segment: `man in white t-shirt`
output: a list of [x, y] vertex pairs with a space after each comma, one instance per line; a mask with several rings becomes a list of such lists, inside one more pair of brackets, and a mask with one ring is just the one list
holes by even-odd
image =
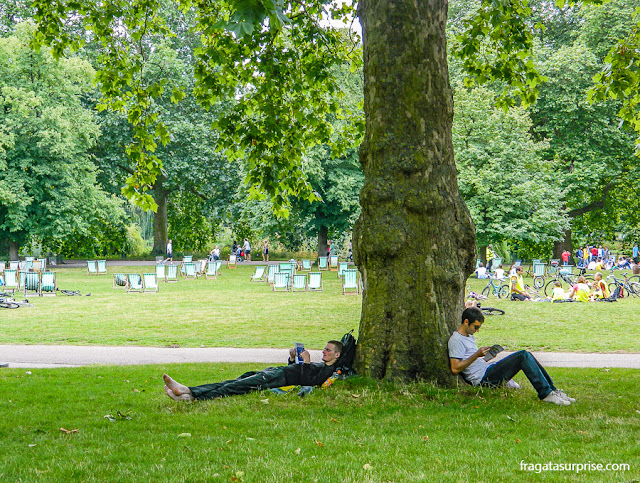
[[478, 279], [484, 279], [488, 278], [486, 266], [485, 268], [481, 262], [478, 267], [477, 267], [475, 271]]
[[569, 397], [562, 391], [556, 388], [550, 376], [529, 351], [519, 351], [497, 362], [491, 363], [485, 361], [484, 357], [489, 351], [490, 347], [484, 347], [478, 348], [473, 335], [481, 328], [484, 318], [481, 310], [476, 307], [470, 307], [465, 309], [462, 315], [462, 322], [458, 329], [451, 335], [448, 344], [451, 369], [454, 374], [461, 374], [466, 381], [473, 385], [496, 386], [511, 380], [516, 374], [522, 370], [536, 390], [541, 401], [567, 406], [576, 400]]
[[243, 248], [245, 256], [245, 260], [250, 262], [251, 260], [251, 254], [250, 256], [251, 248], [249, 242], [247, 238], [245, 238], [244, 241]]

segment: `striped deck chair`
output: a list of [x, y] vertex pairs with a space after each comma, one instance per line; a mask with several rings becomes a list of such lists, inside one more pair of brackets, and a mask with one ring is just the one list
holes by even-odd
[[15, 290], [19, 289], [19, 280], [17, 271], [14, 269], [4, 269], [4, 285], [0, 289], [2, 291], [15, 293]]
[[332, 255], [329, 260], [329, 269], [333, 271], [337, 271], [338, 269], [338, 256], [334, 255]]
[[126, 292], [143, 292], [143, 286], [142, 277], [138, 274], [132, 273], [134, 274], [127, 274], [127, 283]]
[[17, 272], [19, 270], [20, 262], [18, 261], [9, 261], [9, 269], [14, 270]]
[[311, 260], [307, 259], [303, 259], [302, 262], [302, 270], [305, 271], [311, 271]]
[[253, 275], [251, 276], [250, 281], [263, 281], [264, 279], [266, 266], [256, 266], [255, 270]]
[[25, 272], [24, 286], [24, 296], [34, 295], [41, 296], [41, 287], [40, 272]]
[[326, 257], [319, 257], [318, 260], [318, 270], [328, 270], [328, 258]]
[[88, 260], [87, 263], [88, 274], [90, 275], [93, 274], [97, 275], [97, 261], [95, 260]]
[[42, 272], [41, 277], [41, 296], [55, 296], [57, 288], [56, 281], [56, 272], [45, 271], [47, 272]]
[[113, 283], [113, 288], [126, 288], [127, 284], [127, 275], [124, 273], [116, 273], [114, 274]]
[[25, 259], [22, 266], [22, 269], [26, 271], [32, 270], [33, 268], [34, 257], [25, 257]]
[[184, 263], [193, 262], [193, 256], [191, 255], [184, 255], [183, 258], [182, 262]]
[[322, 272], [310, 272], [309, 275], [308, 291], [322, 291], [323, 289], [322, 276]]
[[237, 256], [232, 254], [230, 256], [229, 254], [229, 259], [227, 265], [227, 266], [229, 269], [233, 268], [237, 268]]
[[338, 265], [338, 270], [337, 274], [339, 278], [342, 278], [343, 274], [344, 271], [348, 269], [348, 262], [339, 262]]
[[275, 274], [279, 271], [279, 267], [276, 265], [269, 265], [267, 275], [267, 280], [266, 278], [267, 283], [272, 284], [273, 286], [275, 279]]
[[21, 270], [19, 271], [18, 272], [18, 284], [19, 288], [24, 288], [26, 276], [27, 271]]
[[274, 277], [273, 291], [289, 291], [289, 272], [277, 272]]
[[201, 259], [194, 263], [196, 263], [196, 268], [199, 275], [204, 275], [207, 265], [207, 260], [205, 259]]
[[307, 291], [307, 274], [295, 274], [293, 278], [292, 291]]
[[215, 261], [208, 261], [207, 264], [205, 274], [205, 278], [208, 279], [217, 279], [218, 273], [218, 265], [217, 261], [213, 260]]
[[144, 285], [143, 292], [147, 293], [148, 292], [158, 292], [159, 289], [157, 281], [156, 274], [154, 273], [143, 273], [143, 279]]
[[37, 260], [40, 262], [41, 270], [44, 271], [47, 269], [47, 259], [45, 258], [41, 258]]
[[280, 262], [279, 265], [279, 271], [290, 271], [294, 270], [294, 268], [295, 264], [290, 262]]
[[222, 261], [221, 260], [217, 260], [216, 263], [216, 273], [221, 274], [221, 272], [220, 270], [222, 265]]
[[165, 274], [165, 265], [161, 263], [155, 265], [156, 279], [159, 281], [165, 281], [166, 283]]
[[187, 262], [183, 263], [183, 273], [185, 278], [189, 278], [190, 277], [195, 279], [198, 275], [198, 273], [196, 269], [196, 263], [192, 262]]
[[33, 262], [35, 259], [35, 257], [31, 256], [25, 256], [25, 261], [29, 261]]
[[97, 260], [97, 274], [107, 274], [106, 261], [107, 260]]
[[168, 264], [170, 265], [166, 265], [165, 277], [165, 281], [168, 282], [178, 282], [178, 265], [174, 264]]
[[360, 286], [358, 282], [358, 269], [348, 269], [344, 271], [342, 282], [342, 288], [343, 294], [360, 294]]

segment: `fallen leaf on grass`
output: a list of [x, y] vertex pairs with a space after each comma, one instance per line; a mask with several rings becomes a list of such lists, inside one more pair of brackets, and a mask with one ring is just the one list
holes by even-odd
[[359, 394], [352, 394], [351, 396], [354, 398], [359, 398], [362, 396]]
[[424, 436], [422, 439], [425, 441], [429, 440], [429, 437], [428, 436]]
[[233, 443], [232, 442], [231, 438], [230, 440], [227, 440], [226, 443], [227, 444]]
[[255, 438], [250, 437], [246, 437], [246, 440], [249, 441], [255, 441]]
[[264, 400], [259, 401], [263, 404], [269, 404], [269, 399], [262, 399]]
[[314, 442], [320, 447], [324, 447], [324, 444], [323, 443], [316, 440]]
[[28, 444], [28, 447], [31, 448], [36, 446], [36, 444]]
[[364, 470], [368, 470], [372, 469], [372, 466], [371, 465], [367, 463], [368, 464], [364, 464], [363, 467]]
[[299, 455], [301, 453], [301, 449], [299, 446], [294, 452], [294, 454]]
[[180, 433], [178, 436], [178, 438], [187, 438], [191, 437], [191, 433]]
[[63, 432], [66, 434], [72, 434], [77, 433], [80, 431], [77, 429], [68, 430], [62, 427], [59, 429], [62, 433]]
[[521, 443], [521, 440], [516, 438], [515, 442], [516, 440], [516, 443]]
[[332, 417], [330, 421], [336, 423], [340, 422], [336, 419], [334, 418], [333, 418]]
[[587, 434], [587, 433], [586, 431], [582, 431], [578, 430], [577, 433], [582, 434]]

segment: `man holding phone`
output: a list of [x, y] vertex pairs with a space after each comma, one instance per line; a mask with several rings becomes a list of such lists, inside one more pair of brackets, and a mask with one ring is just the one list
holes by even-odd
[[322, 353], [322, 363], [311, 363], [309, 351], [303, 349], [299, 354], [302, 359], [302, 364], [296, 364], [297, 352], [295, 347], [289, 350], [289, 365], [269, 368], [257, 372], [253, 371], [243, 374], [236, 379], [198, 386], [190, 387], [178, 383], [166, 374], [163, 375], [165, 393], [172, 399], [179, 401], [185, 401], [213, 399], [243, 394], [250, 392], [293, 385], [310, 386], [322, 385], [334, 372], [334, 365], [338, 361], [343, 347], [341, 341], [331, 340], [326, 345]]

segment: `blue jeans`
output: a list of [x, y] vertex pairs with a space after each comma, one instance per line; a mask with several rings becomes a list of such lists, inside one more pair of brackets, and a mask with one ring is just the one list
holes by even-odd
[[535, 358], [532, 354], [524, 350], [515, 353], [494, 364], [490, 365], [482, 379], [479, 385], [495, 386], [499, 385], [515, 376], [518, 372], [522, 370], [537, 392], [539, 399], [543, 399], [552, 392], [551, 391], [556, 389], [551, 378], [546, 371]]

